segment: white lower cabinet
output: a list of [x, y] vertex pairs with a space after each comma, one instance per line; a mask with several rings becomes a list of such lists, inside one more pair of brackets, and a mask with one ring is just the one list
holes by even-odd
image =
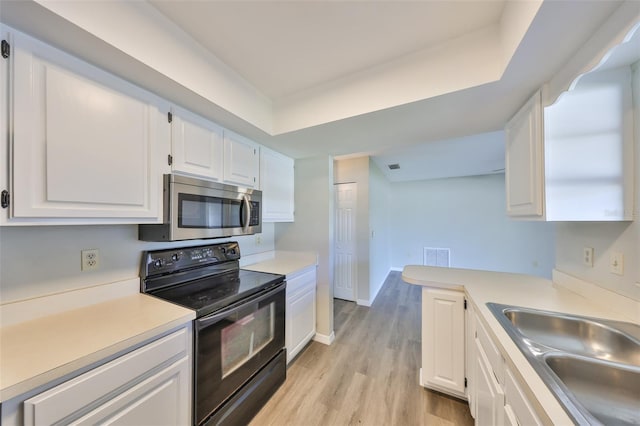
[[172, 426], [171, 425], [185, 424], [186, 419], [182, 413], [187, 407], [178, 407], [176, 402], [181, 400], [181, 395], [187, 382], [190, 369], [189, 359], [185, 357], [179, 360], [108, 402], [98, 407], [71, 424], [76, 425], [91, 425], [95, 424], [116, 425], [138, 425], [147, 424]]
[[460, 291], [451, 291], [424, 287], [422, 295], [422, 312], [423, 318], [422, 341], [422, 382], [423, 386], [447, 393], [459, 397], [465, 397], [465, 344], [464, 293]]
[[25, 425], [65, 424], [84, 425], [94, 424], [133, 425], [151, 424], [156, 425], [187, 425], [191, 423], [192, 377], [192, 333], [189, 325], [85, 373], [28, 399], [23, 404]]
[[503, 356], [494, 339], [481, 319], [471, 300], [466, 300], [464, 292], [434, 288], [422, 287], [422, 368], [420, 374], [420, 382], [422, 386], [468, 400], [471, 415], [475, 418], [475, 424], [481, 426], [517, 425], [522, 426], [538, 425], [542, 424], [524, 389], [522, 382]]
[[471, 331], [469, 337], [473, 336], [473, 348], [468, 348], [466, 356], [473, 359], [474, 369], [472, 373], [468, 391], [471, 412], [475, 419], [475, 424], [480, 426], [509, 425], [530, 426], [542, 424], [516, 376], [507, 363], [479, 318], [475, 316], [473, 325], [475, 329]]
[[504, 401], [504, 392], [494, 373], [490, 363], [480, 341], [476, 338], [476, 358], [475, 367], [476, 375], [475, 379], [476, 411], [476, 415], [475, 419], [476, 425], [502, 425]]
[[525, 426], [542, 424], [534, 409], [528, 399], [514, 374], [509, 368], [505, 368], [505, 413], [508, 413], [518, 425]]
[[295, 357], [315, 335], [316, 331], [316, 267], [314, 266], [291, 276], [287, 276], [286, 303], [286, 334], [287, 363], [294, 359]]
[[476, 378], [475, 333], [475, 314], [473, 306], [471, 303], [467, 303], [467, 307], [465, 319], [465, 359], [466, 377], [467, 381], [466, 385], [466, 394], [471, 416], [476, 419], [477, 404], [476, 403]]

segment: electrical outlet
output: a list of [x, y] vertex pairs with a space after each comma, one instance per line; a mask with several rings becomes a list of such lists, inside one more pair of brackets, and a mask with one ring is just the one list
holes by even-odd
[[98, 269], [99, 265], [99, 251], [96, 249], [90, 249], [86, 250], [81, 250], [81, 260], [82, 258], [81, 269], [82, 271], [93, 270]]
[[610, 272], [617, 275], [624, 275], [624, 257], [623, 253], [619, 252], [613, 252], [610, 256]]
[[255, 245], [257, 246], [261, 245], [261, 236], [260, 234], [256, 234], [255, 237]]
[[594, 266], [594, 249], [591, 247], [584, 247], [583, 250], [583, 263], [585, 266], [592, 267]]

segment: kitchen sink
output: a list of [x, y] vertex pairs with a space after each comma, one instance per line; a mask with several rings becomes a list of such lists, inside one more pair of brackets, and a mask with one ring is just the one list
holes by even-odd
[[640, 369], [615, 363], [601, 362], [595, 362], [587, 358], [579, 357], [563, 354], [549, 354], [544, 356], [544, 361], [561, 381], [561, 387], [565, 387], [579, 403], [588, 410], [590, 414], [605, 425], [622, 424], [640, 424]]
[[[521, 334], [531, 340], [545, 346], [572, 353], [600, 359], [619, 362], [634, 365], [640, 365], [640, 341], [615, 327], [615, 322], [548, 312], [521, 308], [507, 308], [502, 311], [506, 317]], [[640, 327], [636, 326], [640, 331]]]
[[574, 421], [578, 424], [597, 424], [640, 425], [640, 326], [635, 324], [492, 303], [487, 303], [488, 307]]

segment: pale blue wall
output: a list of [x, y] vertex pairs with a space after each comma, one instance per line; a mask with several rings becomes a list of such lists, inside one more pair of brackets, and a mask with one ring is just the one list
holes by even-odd
[[390, 184], [382, 172], [374, 162], [370, 159], [369, 172], [369, 204], [370, 208], [369, 217], [369, 259], [370, 299], [373, 301], [385, 280], [391, 267], [390, 248], [390, 234], [391, 232], [389, 218]]
[[451, 267], [514, 272], [550, 277], [555, 263], [555, 227], [553, 223], [516, 221], [506, 217], [504, 174], [396, 183], [390, 184], [390, 225], [391, 261], [394, 268], [400, 268], [408, 264], [423, 264], [423, 247], [451, 248]]

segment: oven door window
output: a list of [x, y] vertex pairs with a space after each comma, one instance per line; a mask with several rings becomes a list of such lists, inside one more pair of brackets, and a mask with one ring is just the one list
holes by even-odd
[[230, 228], [237, 228], [241, 227], [242, 201], [222, 198], [180, 193], [178, 196], [178, 228], [205, 228], [209, 229]]
[[275, 303], [273, 302], [256, 311], [228, 325], [221, 330], [222, 374], [223, 379], [241, 367], [252, 358], [254, 354], [258, 353], [270, 343], [274, 340], [274, 333]]

